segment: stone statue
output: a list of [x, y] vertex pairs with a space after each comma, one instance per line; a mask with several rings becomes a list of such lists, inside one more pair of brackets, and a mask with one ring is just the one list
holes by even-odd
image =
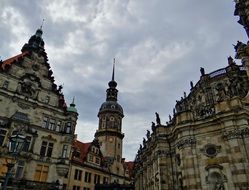
[[169, 116], [169, 120], [171, 123], [172, 119], [171, 115], [169, 115]]
[[150, 132], [151, 131], [147, 130], [147, 133], [146, 136], [148, 140], [150, 137]]
[[202, 76], [205, 75], [205, 71], [203, 67], [201, 67], [200, 70]]
[[232, 57], [230, 55], [228, 58], [228, 65], [234, 65], [235, 63]]
[[145, 148], [146, 145], [146, 141], [144, 137], [143, 139], [143, 145]]
[[157, 125], [161, 125], [161, 123], [159, 115], [156, 111], [155, 113], [156, 115], [156, 119]]
[[155, 131], [156, 127], [155, 128], [155, 124], [156, 123], [152, 122], [151, 128], [153, 132]]
[[191, 90], [194, 86], [192, 81], [191, 80], [190, 82]]

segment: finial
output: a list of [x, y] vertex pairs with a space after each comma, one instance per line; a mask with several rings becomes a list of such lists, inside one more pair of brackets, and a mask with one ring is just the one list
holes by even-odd
[[45, 18], [44, 20], [43, 18], [42, 23], [40, 27], [41, 31], [45, 20]]
[[75, 95], [73, 98], [72, 104], [76, 104], [74, 103], [75, 101]]

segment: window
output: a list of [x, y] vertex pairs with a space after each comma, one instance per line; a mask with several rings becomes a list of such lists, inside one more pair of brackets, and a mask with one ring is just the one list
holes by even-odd
[[117, 167], [117, 174], [119, 174], [119, 167]]
[[84, 181], [90, 183], [91, 181], [91, 173], [87, 172], [85, 172], [85, 176]]
[[100, 158], [99, 157], [95, 157], [95, 162], [96, 164], [100, 164]]
[[27, 136], [26, 135], [26, 140], [24, 146], [23, 147], [23, 151], [24, 151], [28, 152], [29, 150], [29, 149], [31, 142], [31, 138], [33, 137]]
[[80, 186], [78, 186], [74, 185], [73, 188], [73, 190], [80, 190]]
[[90, 190], [90, 188], [86, 187], [84, 187], [83, 190]]
[[62, 131], [61, 126], [61, 121], [57, 121], [56, 131], [59, 132], [61, 132]]
[[66, 128], [65, 132], [67, 133], [71, 133], [71, 122], [67, 122], [66, 124]]
[[50, 119], [50, 121], [48, 127], [49, 130], [55, 130], [55, 120], [54, 119]]
[[99, 184], [100, 182], [100, 175], [96, 174], [94, 176], [94, 184]]
[[120, 143], [118, 143], [118, 149], [120, 149]]
[[17, 163], [16, 174], [15, 173], [15, 178], [19, 179], [22, 178], [24, 169], [25, 161], [21, 160], [20, 159]]
[[106, 184], [108, 183], [108, 177], [103, 177], [103, 183]]
[[117, 155], [117, 162], [120, 162], [120, 155]]
[[45, 165], [38, 164], [36, 167], [34, 179], [35, 181], [46, 182], [48, 175], [48, 173], [49, 167]]
[[89, 157], [89, 162], [93, 162], [93, 155], [89, 154], [88, 159]]
[[45, 141], [43, 141], [41, 147], [40, 151], [40, 155], [43, 156], [51, 157], [53, 149], [53, 143]]
[[9, 81], [4, 81], [3, 86], [1, 86], [5, 89], [8, 89]]
[[62, 158], [66, 158], [67, 156], [68, 145], [63, 145], [62, 154]]
[[75, 150], [73, 153], [73, 157], [78, 158], [80, 158], [80, 151]]
[[76, 180], [77, 180], [81, 181], [82, 175], [82, 170], [75, 169], [74, 178]]
[[92, 147], [92, 152], [95, 153], [95, 147]]
[[6, 131], [1, 129], [0, 130], [0, 146], [2, 146], [3, 145], [6, 133]]
[[44, 128], [48, 128], [49, 122], [48, 117], [44, 117], [43, 120], [42, 127]]

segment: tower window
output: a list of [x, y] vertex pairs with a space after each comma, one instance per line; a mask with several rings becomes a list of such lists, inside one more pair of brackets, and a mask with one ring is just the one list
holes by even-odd
[[67, 133], [71, 133], [71, 129], [72, 131], [71, 126], [71, 122], [67, 122], [66, 127], [65, 133], [66, 132]]

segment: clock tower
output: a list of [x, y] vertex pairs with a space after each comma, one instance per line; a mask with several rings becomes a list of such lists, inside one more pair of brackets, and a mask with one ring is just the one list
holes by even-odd
[[[107, 160], [111, 170], [111, 172], [118, 176], [122, 176], [124, 174], [122, 160], [122, 147], [124, 135], [122, 132], [122, 118], [124, 117], [123, 110], [121, 106], [117, 101], [118, 90], [116, 89], [117, 85], [116, 81], [114, 79], [114, 75], [115, 69], [113, 65], [113, 71], [111, 80], [108, 84], [109, 87], [106, 91], [106, 100], [101, 106], [98, 113], [99, 123], [98, 129], [95, 134], [95, 138], [97, 138], [100, 144], [103, 155]], [[116, 180], [114, 178], [112, 181]]]

